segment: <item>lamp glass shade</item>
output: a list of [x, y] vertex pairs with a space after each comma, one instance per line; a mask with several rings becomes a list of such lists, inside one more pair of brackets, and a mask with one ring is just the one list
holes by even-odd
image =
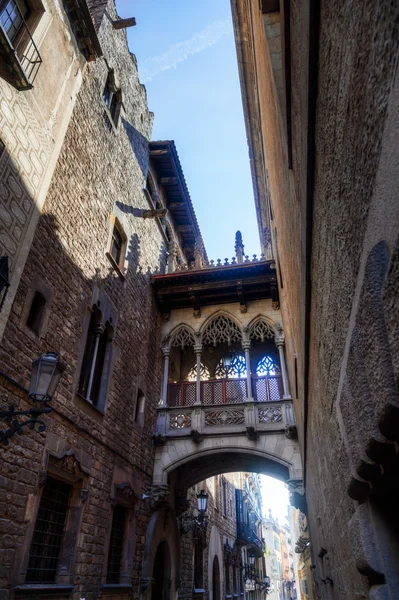
[[197, 496], [197, 505], [199, 513], [203, 514], [205, 513], [207, 509], [208, 495], [203, 489]]
[[32, 364], [32, 368], [29, 395], [37, 401], [50, 401], [57, 387], [62, 374], [65, 369], [65, 365], [61, 361], [60, 357], [55, 353], [48, 353], [46, 354], [41, 354], [38, 359], [34, 360]]
[[252, 553], [249, 557], [250, 565], [254, 565], [255, 557]]

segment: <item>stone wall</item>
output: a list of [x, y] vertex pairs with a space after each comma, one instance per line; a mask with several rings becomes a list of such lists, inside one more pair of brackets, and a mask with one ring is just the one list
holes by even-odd
[[8, 256], [10, 286], [0, 316], [0, 340], [3, 334], [40, 214], [50, 183], [86, 66], [86, 62], [78, 47], [62, 2], [44, 0], [34, 5], [42, 4], [43, 12], [34, 17], [33, 37], [42, 59], [32, 90], [19, 92], [0, 77], [0, 158], [0, 256]]
[[[241, 0], [232, 0], [238, 48], [245, 47], [247, 59], [239, 67], [247, 75], [242, 80], [243, 94], [255, 95], [254, 86], [246, 83], [256, 80], [257, 110], [246, 114], [248, 131], [254, 121], [262, 135], [262, 152], [254, 159], [263, 160], [267, 173], [265, 197], [270, 198], [274, 254], [279, 265], [279, 289], [291, 381], [297, 372], [298, 399], [295, 404], [304, 464], [317, 595], [327, 599], [368, 598], [385, 580], [382, 597], [397, 596], [398, 580], [389, 555], [398, 556], [393, 550], [397, 519], [393, 512], [391, 477], [397, 478], [397, 466], [389, 448], [397, 440], [396, 421], [398, 346], [393, 295], [398, 293], [397, 273], [398, 207], [397, 127], [398, 97], [397, 63], [398, 7], [385, 2], [322, 3], [318, 14], [318, 2], [280, 2], [281, 31], [291, 33], [288, 53], [282, 47], [286, 94], [291, 103], [292, 169], [289, 164], [289, 140], [281, 127], [272, 70], [271, 49], [264, 34], [262, 12], [254, 2], [249, 11]], [[268, 205], [257, 214], [264, 225]], [[373, 499], [371, 489], [378, 490], [379, 500]], [[290, 64], [291, 82], [286, 67], [286, 58]]]
[[[40, 352], [57, 351], [68, 365], [53, 403], [55, 411], [46, 418], [47, 430], [43, 433], [29, 431], [12, 439], [8, 447], [2, 449], [1, 480], [2, 531], [0, 581], [0, 597], [5, 600], [14, 597], [12, 590], [16, 584], [23, 585], [32, 527], [38, 506], [43, 476], [48, 463], [73, 454], [89, 490], [78, 500], [81, 521], [68, 582], [74, 585], [73, 598], [91, 600], [104, 596], [110, 599], [115, 592], [100, 588], [105, 581], [107, 548], [112, 514], [111, 498], [120, 484], [128, 484], [135, 513], [130, 555], [131, 569], [128, 575], [133, 588], [118, 591], [117, 598], [137, 597], [149, 510], [139, 499], [150, 484], [153, 466], [152, 433], [154, 429], [156, 406], [159, 400], [161, 359], [159, 322], [150, 285], [150, 274], [165, 265], [165, 245], [154, 219], [142, 219], [140, 210], [149, 207], [143, 191], [148, 165], [148, 140], [151, 134], [152, 114], [148, 112], [145, 89], [139, 82], [135, 60], [128, 50], [125, 31], [114, 31], [108, 19], [104, 19], [98, 33], [105, 57], [88, 65], [15, 299], [0, 350], [0, 370], [27, 388], [33, 358]], [[113, 363], [105, 408], [102, 413], [76, 394], [90, 310], [98, 300], [114, 316]], [[102, 96], [108, 73], [108, 66], [114, 70], [123, 94], [123, 106], [117, 129], [106, 112]], [[106, 255], [115, 215], [120, 221], [128, 240], [125, 264], [121, 272], [115, 269]], [[45, 318], [39, 336], [27, 327], [26, 320], [34, 289], [46, 289], [48, 301]], [[0, 379], [2, 399], [26, 408], [28, 404], [25, 393], [2, 375]], [[134, 418], [138, 387], [145, 395], [144, 422], [138, 426]], [[111, 2], [108, 9], [112, 18], [117, 17]], [[23, 587], [18, 597], [24, 597]]]

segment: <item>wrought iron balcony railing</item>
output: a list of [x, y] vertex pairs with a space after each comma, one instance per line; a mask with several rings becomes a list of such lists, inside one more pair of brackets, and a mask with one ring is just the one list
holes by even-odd
[[10, 0], [7, 4], [7, 8], [2, 11], [0, 15], [0, 76], [18, 90], [22, 91], [31, 89], [41, 64], [42, 64], [42, 59], [33, 38], [30, 30], [23, 14], [14, 0]]
[[[204, 405], [237, 404], [247, 401], [247, 383], [246, 378], [238, 378], [236, 379], [223, 379], [207, 380], [201, 381], [201, 403]], [[255, 402], [274, 402], [283, 399], [283, 388], [280, 374], [275, 376], [252, 377], [252, 389]], [[176, 383], [170, 383], [168, 386], [168, 395], [167, 406], [172, 407], [190, 406], [194, 405], [196, 397], [196, 382], [187, 381]]]

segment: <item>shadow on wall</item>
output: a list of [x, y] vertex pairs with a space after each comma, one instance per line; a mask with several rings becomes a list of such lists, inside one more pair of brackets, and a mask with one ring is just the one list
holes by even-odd
[[124, 128], [128, 137], [132, 150], [136, 158], [144, 177], [146, 177], [148, 172], [149, 164], [149, 143], [148, 139], [144, 136], [130, 123], [126, 119], [122, 118], [121, 120]]
[[[139, 236], [135, 233], [129, 238], [123, 279], [105, 256], [106, 243], [93, 251], [90, 247], [90, 232], [71, 223], [60, 222], [55, 215], [44, 212], [39, 216], [31, 194], [20, 176], [12, 158], [4, 148], [1, 160], [12, 172], [15, 182], [13, 193], [0, 182], [0, 256], [10, 256], [9, 280], [12, 280], [17, 245], [12, 236], [15, 230], [13, 213], [20, 215], [20, 224], [24, 214], [25, 232], [31, 219], [39, 219], [32, 244], [11, 308], [0, 350], [0, 361], [4, 372], [25, 387], [29, 385], [32, 359], [41, 352], [53, 351], [61, 354], [67, 361], [67, 374], [60, 385], [61, 394], [67, 398], [72, 396], [70, 383], [74, 378], [77, 370], [76, 357], [79, 353], [82, 335], [82, 314], [92, 305], [94, 294], [105, 295], [118, 319], [115, 340], [120, 349], [117, 368], [120, 387], [125, 389], [130, 403], [135, 391], [134, 375], [138, 372], [130, 366], [132, 354], [127, 352], [126, 343], [140, 356], [140, 361], [144, 368], [148, 349], [152, 347], [157, 353], [160, 339], [157, 322], [151, 316], [155, 311], [155, 301], [150, 282], [151, 269], [143, 270], [140, 264], [145, 246], [141, 247]], [[26, 324], [29, 308], [38, 281], [51, 291], [51, 301], [47, 307], [46, 327], [37, 334], [31, 331]], [[162, 241], [156, 273], [165, 268], [166, 258], [166, 247]], [[151, 390], [146, 392], [156, 398], [160, 390]], [[131, 405], [119, 408], [131, 413]], [[94, 256], [98, 264], [90, 264], [90, 257]], [[33, 208], [28, 215], [27, 207], [29, 202]], [[75, 227], [76, 235], [70, 230], [69, 226]], [[89, 272], [94, 273], [92, 277], [85, 276]], [[148, 320], [150, 326], [142, 328]], [[153, 372], [155, 363], [150, 360]]]

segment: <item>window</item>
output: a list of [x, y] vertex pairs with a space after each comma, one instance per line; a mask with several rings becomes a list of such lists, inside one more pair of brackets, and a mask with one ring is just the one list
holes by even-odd
[[276, 376], [280, 375], [280, 368], [276, 363], [271, 356], [265, 355], [258, 363], [256, 369], [256, 376]]
[[139, 389], [138, 388], [135, 410], [135, 423], [142, 427], [144, 423], [144, 414], [145, 398], [143, 392]]
[[103, 100], [107, 109], [107, 112], [111, 119], [114, 125], [117, 126], [119, 121], [120, 111], [122, 104], [122, 97], [121, 90], [117, 88], [115, 81], [115, 76], [113, 70], [109, 72], [103, 94]]
[[280, 550], [280, 543], [278, 539], [276, 538], [274, 538], [274, 547], [276, 550]]
[[[0, 0], [0, 22], [1, 26], [0, 35], [0, 76], [5, 79], [18, 90], [27, 90], [33, 88], [33, 83], [42, 62], [39, 52], [36, 46], [29, 27], [36, 27], [44, 11], [40, 0], [35, 0], [31, 3], [26, 0]], [[12, 44], [12, 54], [4, 49]]]
[[227, 483], [225, 479], [223, 479], [222, 491], [223, 497], [223, 515], [226, 516], [227, 516]]
[[104, 325], [101, 321], [101, 312], [94, 306], [90, 320], [84, 353], [79, 383], [78, 392], [89, 402], [94, 406], [103, 409], [104, 401], [100, 403], [101, 387], [105, 382], [103, 380], [105, 364], [110, 342], [112, 338], [112, 329], [108, 321]]
[[107, 583], [120, 583], [120, 574], [123, 550], [124, 536], [127, 513], [127, 508], [117, 504], [113, 510], [113, 514], [111, 530], [106, 579]]
[[30, 549], [30, 553], [27, 573], [25, 583], [55, 583], [60, 555], [64, 536], [66, 519], [68, 510], [72, 486], [51, 478], [47, 478], [42, 495]]
[[36, 291], [33, 298], [27, 320], [27, 326], [31, 329], [38, 335], [43, 321], [46, 303], [46, 298], [38, 291]]
[[13, 42], [17, 37], [24, 23], [28, 18], [30, 14], [30, 9], [27, 3], [23, 0], [18, 0], [18, 3], [13, 0], [2, 0], [0, 3], [0, 21], [10, 41]]
[[127, 238], [121, 225], [118, 219], [113, 220], [112, 232], [110, 232], [110, 238], [108, 242], [108, 249], [106, 254], [112, 265], [117, 271], [119, 275], [123, 278], [123, 274], [122, 273], [124, 266], [125, 253], [127, 244]]
[[233, 352], [226, 356], [221, 358], [216, 367], [215, 372], [215, 379], [230, 378], [239, 378], [246, 377], [246, 363], [244, 355]]

